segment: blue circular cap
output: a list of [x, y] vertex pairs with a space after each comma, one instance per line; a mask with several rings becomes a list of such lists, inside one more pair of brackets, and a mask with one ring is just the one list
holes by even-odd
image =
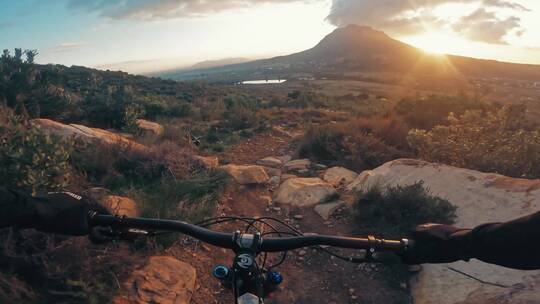
[[282, 283], [283, 279], [282, 275], [279, 272], [271, 271], [268, 274], [268, 276], [272, 283], [275, 283], [273, 284], [277, 285], [281, 283]]
[[219, 265], [215, 266], [212, 273], [214, 277], [215, 277], [218, 279], [224, 279], [228, 276], [229, 272], [229, 271], [228, 267], [222, 265]]

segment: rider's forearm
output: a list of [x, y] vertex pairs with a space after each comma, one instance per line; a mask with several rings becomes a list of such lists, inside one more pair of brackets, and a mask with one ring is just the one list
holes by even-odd
[[527, 270], [540, 269], [540, 212], [508, 222], [502, 223], [484, 224], [459, 237], [464, 239], [466, 244], [468, 244], [467, 253], [468, 257], [472, 258], [476, 258], [485, 262], [513, 268]]
[[0, 186], [0, 228], [16, 226], [22, 228], [27, 228], [32, 227], [32, 223], [35, 221], [36, 215], [36, 211], [32, 197], [23, 193], [6, 189]]

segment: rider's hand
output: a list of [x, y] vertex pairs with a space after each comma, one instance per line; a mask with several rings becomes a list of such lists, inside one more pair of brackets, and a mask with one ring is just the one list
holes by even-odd
[[411, 233], [410, 238], [414, 243], [409, 252], [403, 257], [405, 262], [411, 264], [434, 263], [449, 263], [461, 260], [468, 260], [470, 257], [468, 253], [469, 249], [469, 239], [467, 236], [470, 231], [469, 229], [460, 229], [453, 226], [440, 224], [424, 224], [416, 227]]
[[90, 234], [91, 230], [88, 221], [89, 211], [95, 211], [99, 213], [108, 214], [106, 209], [90, 198], [68, 192], [56, 192], [35, 198], [35, 204], [36, 214], [31, 227], [39, 230], [52, 233], [77, 236]]

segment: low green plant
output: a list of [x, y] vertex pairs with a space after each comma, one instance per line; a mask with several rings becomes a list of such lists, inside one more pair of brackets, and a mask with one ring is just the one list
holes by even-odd
[[134, 187], [143, 187], [146, 185], [155, 183], [163, 178], [171, 177], [181, 179], [188, 177], [191, 173], [191, 150], [170, 141], [166, 141], [153, 145], [146, 151], [138, 151], [126, 147], [106, 145], [96, 145], [80, 149], [73, 154], [73, 166], [80, 172], [84, 174], [90, 183], [104, 187], [114, 191], [121, 191], [124, 189]]
[[[359, 235], [372, 235], [392, 239], [404, 238], [416, 226], [427, 222], [450, 224], [454, 222], [456, 208], [446, 200], [432, 195], [424, 187], [422, 181], [408, 186], [395, 186], [384, 189], [380, 186], [374, 186], [369, 190], [359, 194], [354, 205], [354, 219], [356, 223], [356, 230]], [[405, 264], [399, 262], [394, 264], [381, 265], [376, 275], [385, 280], [388, 285], [399, 288], [402, 283], [408, 281], [412, 275]], [[397, 257], [387, 257], [387, 259], [397, 259]]]
[[341, 165], [358, 171], [374, 168], [394, 159], [408, 156], [408, 151], [401, 150], [384, 142], [382, 138], [376, 136], [376, 134], [365, 132], [352, 127], [351, 122], [336, 124], [330, 124], [322, 126], [317, 126], [309, 128], [300, 143], [299, 150], [299, 156], [312, 159], [316, 161], [330, 165]]
[[202, 173], [192, 178], [182, 180], [178, 180], [171, 178], [165, 178], [153, 184], [142, 188], [142, 191], [136, 191], [137, 201], [140, 201], [145, 216], [167, 219], [174, 219], [194, 222], [202, 219], [210, 214], [214, 207], [228, 179], [226, 173], [219, 171], [207, 173]]
[[56, 190], [66, 187], [69, 183], [69, 178], [71, 170], [69, 161], [72, 150], [72, 142], [44, 133], [39, 128], [20, 116], [14, 115], [12, 111], [4, 108], [0, 108], [0, 167], [0, 182], [4, 187], [23, 188], [28, 189], [35, 193], [39, 191]]
[[376, 186], [358, 196], [354, 205], [355, 211], [355, 220], [361, 233], [381, 235], [390, 238], [398, 238], [403, 237], [417, 225], [425, 223], [439, 223], [450, 224], [454, 222], [456, 208], [446, 200], [432, 195], [424, 187], [422, 182], [418, 182], [408, 186], [399, 186], [389, 187], [383, 190], [381, 187]]
[[123, 125], [122, 130], [129, 133], [137, 135], [141, 134], [141, 130], [138, 125], [137, 120], [144, 115], [144, 109], [140, 106], [136, 104], [131, 104], [126, 106], [124, 110]]
[[440, 95], [432, 95], [413, 98], [406, 98], [399, 101], [394, 108], [394, 112], [401, 117], [407, 123], [414, 128], [429, 130], [437, 125], [448, 125], [447, 118], [450, 112], [459, 116], [470, 110], [489, 110], [491, 106], [477, 97], [464, 94], [454, 96]]
[[[192, 178], [182, 180], [178, 180], [171, 178], [164, 178], [157, 182], [137, 190], [133, 190], [131, 194], [141, 205], [144, 216], [156, 218], [180, 220], [190, 222], [196, 222], [212, 215], [219, 198], [228, 180], [228, 176], [225, 172], [219, 171], [202, 173]], [[172, 244], [176, 238], [175, 236], [165, 236], [158, 239], [159, 243], [166, 247]]]
[[408, 139], [410, 146], [416, 150], [419, 157], [429, 161], [445, 163], [450, 165], [488, 172], [494, 172], [515, 177], [540, 178], [540, 130], [526, 121], [526, 108], [522, 106], [512, 106], [503, 108], [494, 112], [469, 111], [458, 117], [452, 114], [448, 118], [449, 126], [436, 126], [431, 131], [419, 130], [413, 130], [409, 132]]

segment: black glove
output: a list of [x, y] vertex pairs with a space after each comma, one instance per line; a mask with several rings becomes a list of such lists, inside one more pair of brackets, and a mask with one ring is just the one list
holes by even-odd
[[470, 253], [470, 241], [468, 235], [471, 229], [460, 229], [449, 225], [437, 224], [424, 224], [416, 227], [410, 234], [410, 238], [414, 243], [410, 250], [403, 257], [404, 262], [411, 264], [434, 263], [449, 263], [461, 260], [467, 260], [471, 258]]
[[46, 232], [78, 236], [83, 235], [87, 235], [91, 233], [91, 228], [88, 222], [88, 217], [89, 211], [95, 211], [104, 214], [110, 214], [105, 208], [90, 198], [68, 192], [59, 192], [55, 193], [50, 193], [44, 196], [35, 198], [35, 206], [36, 214], [30, 227]]

